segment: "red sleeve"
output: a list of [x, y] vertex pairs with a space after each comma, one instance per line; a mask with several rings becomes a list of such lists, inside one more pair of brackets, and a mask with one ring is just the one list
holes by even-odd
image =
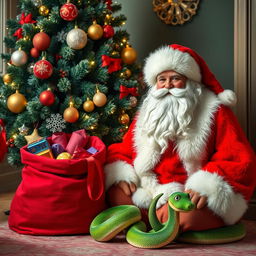
[[109, 146], [107, 150], [107, 163], [111, 163], [119, 160], [127, 162], [127, 163], [132, 165], [133, 161], [134, 153], [134, 141], [133, 143], [134, 132], [136, 121], [134, 119], [130, 126], [127, 133], [125, 134], [121, 143], [116, 143]]
[[215, 130], [214, 150], [212, 156], [203, 167], [202, 169], [212, 173], [217, 173], [225, 179], [233, 188], [237, 192], [241, 193], [247, 201], [251, 196], [256, 184], [256, 163], [255, 154], [250, 145], [235, 116], [229, 108], [222, 105], [217, 112], [215, 118]]

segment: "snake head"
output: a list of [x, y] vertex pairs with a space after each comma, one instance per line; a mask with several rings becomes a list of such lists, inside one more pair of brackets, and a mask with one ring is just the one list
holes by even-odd
[[185, 212], [193, 210], [195, 207], [195, 205], [191, 202], [190, 197], [188, 193], [180, 192], [174, 192], [176, 193], [172, 193], [169, 197], [168, 202], [170, 206], [171, 207], [176, 211], [181, 211]]

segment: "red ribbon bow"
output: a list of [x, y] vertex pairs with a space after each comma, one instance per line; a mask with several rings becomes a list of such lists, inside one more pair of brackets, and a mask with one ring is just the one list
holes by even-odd
[[112, 58], [106, 55], [102, 55], [102, 67], [108, 66], [108, 72], [110, 73], [120, 70], [122, 68], [121, 65], [121, 61], [123, 61], [119, 58]]
[[111, 4], [112, 6], [112, 0], [105, 0], [106, 5], [107, 3], [107, 8], [110, 10], [112, 10]]
[[137, 88], [135, 87], [130, 88], [123, 85], [120, 85], [120, 94], [119, 99], [122, 99], [130, 94], [134, 96], [138, 96], [139, 95], [138, 92]]
[[[32, 14], [31, 13], [27, 15], [26, 15], [23, 13], [22, 12], [20, 19], [19, 24], [24, 25], [22, 24], [35, 23], [38, 21], [34, 21], [32, 18]], [[20, 39], [24, 36], [22, 34], [23, 30], [24, 29], [20, 28], [18, 29], [17, 29], [13, 35], [14, 36], [15, 36], [19, 39]]]
[[23, 31], [23, 29], [21, 28], [17, 29], [16, 32], [12, 35], [15, 36], [19, 39], [23, 37], [22, 33]]
[[7, 153], [6, 137], [5, 125], [2, 118], [1, 120], [0, 118], [0, 163], [4, 158], [6, 151]]
[[22, 25], [28, 23], [35, 23], [38, 21], [34, 21], [32, 18], [32, 14], [31, 13], [27, 15], [24, 14], [26, 13], [22, 13], [21, 16], [19, 23]]

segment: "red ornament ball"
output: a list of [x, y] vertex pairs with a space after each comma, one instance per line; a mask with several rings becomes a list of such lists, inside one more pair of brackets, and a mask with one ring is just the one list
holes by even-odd
[[77, 7], [73, 4], [71, 3], [67, 3], [63, 5], [60, 10], [60, 15], [62, 18], [63, 19], [67, 21], [71, 21], [75, 19], [78, 15], [78, 11]]
[[31, 56], [34, 58], [38, 58], [40, 55], [40, 51], [36, 48], [32, 48], [30, 51]]
[[51, 106], [55, 101], [55, 96], [51, 90], [46, 90], [42, 92], [39, 97], [40, 103], [45, 106]]
[[48, 78], [52, 75], [53, 71], [53, 67], [51, 63], [49, 61], [42, 59], [44, 60], [37, 61], [34, 66], [33, 70], [34, 74], [37, 78], [43, 79], [47, 79]]
[[40, 51], [43, 51], [47, 49], [50, 45], [51, 40], [49, 36], [44, 32], [40, 32], [36, 34], [33, 38], [33, 46]]
[[103, 37], [105, 38], [109, 38], [113, 37], [115, 32], [114, 31], [113, 27], [110, 25], [104, 25], [103, 28]]

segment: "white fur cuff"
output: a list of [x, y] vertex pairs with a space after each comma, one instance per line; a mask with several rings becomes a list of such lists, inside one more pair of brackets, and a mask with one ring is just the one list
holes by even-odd
[[247, 208], [247, 201], [243, 198], [241, 194], [235, 193], [230, 185], [220, 176], [218, 174], [200, 170], [195, 173], [188, 178], [186, 185], [185, 184], [186, 189], [191, 189], [199, 193], [204, 196], [207, 196], [208, 200], [208, 208], [221, 217], [226, 224], [231, 225], [237, 222], [242, 216], [245, 212]]
[[106, 190], [112, 185], [121, 181], [125, 181], [129, 183], [133, 182], [136, 186], [138, 183], [138, 178], [134, 170], [133, 166], [123, 161], [117, 161], [110, 164], [105, 165], [104, 169], [105, 173], [105, 184]]
[[152, 195], [149, 190], [142, 188], [138, 188], [133, 194], [132, 196], [132, 200], [135, 205], [139, 207], [139, 208], [148, 209], [153, 198]]

